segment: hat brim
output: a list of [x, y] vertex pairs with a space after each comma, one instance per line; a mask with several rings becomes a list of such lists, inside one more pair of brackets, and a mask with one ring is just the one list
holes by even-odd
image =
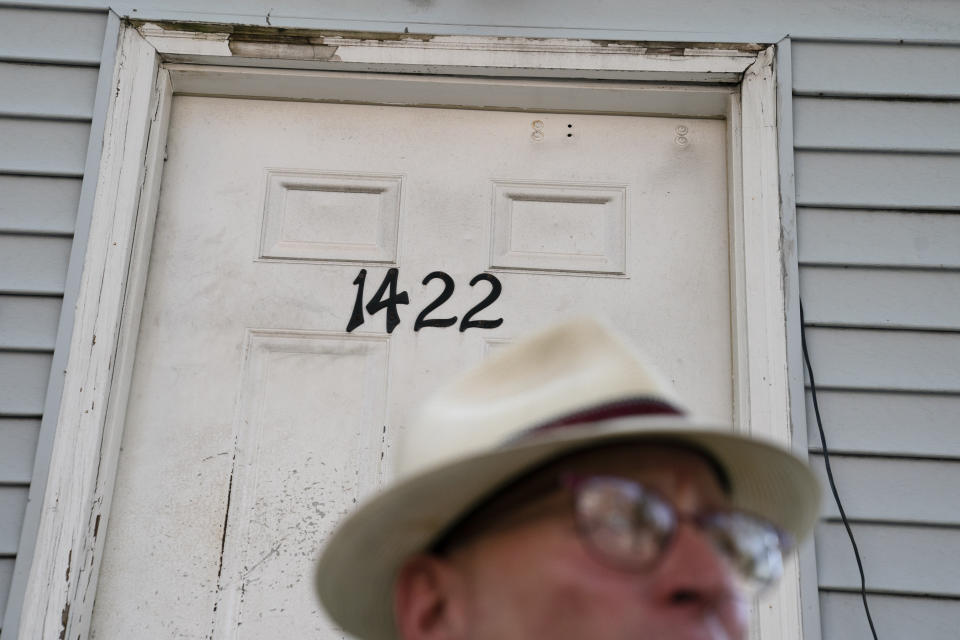
[[404, 478], [369, 500], [339, 526], [325, 546], [316, 574], [316, 588], [332, 620], [344, 630], [366, 640], [393, 640], [397, 637], [393, 617], [393, 586], [397, 573], [407, 558], [426, 549], [435, 538], [488, 494], [525, 472], [558, 456], [614, 441], [645, 442], [665, 439], [694, 446], [713, 456], [729, 475], [732, 506], [766, 518], [800, 541], [810, 533], [818, 517], [820, 490], [818, 482], [806, 464], [780, 446], [744, 436], [715, 425], [695, 422], [685, 418], [668, 419], [660, 418], [633, 418], [564, 428], [455, 460]]

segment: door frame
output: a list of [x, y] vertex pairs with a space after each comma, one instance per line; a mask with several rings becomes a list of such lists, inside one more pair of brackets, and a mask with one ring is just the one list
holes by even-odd
[[[120, 449], [155, 220], [171, 102], [174, 94], [270, 98], [290, 98], [361, 103], [634, 114], [721, 118], [727, 121], [728, 196], [735, 419], [741, 431], [794, 446], [788, 361], [786, 280], [789, 273], [781, 238], [792, 237], [792, 219], [781, 220], [775, 46], [749, 44], [727, 45], [313, 31], [189, 23], [126, 22], [121, 27], [91, 223], [62, 397], [41, 514], [35, 554], [29, 573], [18, 638], [88, 637]], [[753, 610], [753, 638], [802, 640], [803, 628], [799, 561], [791, 562], [779, 587], [766, 593]]]

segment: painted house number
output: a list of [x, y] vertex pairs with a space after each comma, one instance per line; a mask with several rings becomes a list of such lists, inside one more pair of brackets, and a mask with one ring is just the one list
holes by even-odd
[[[386, 310], [386, 331], [391, 334], [400, 322], [398, 306], [410, 304], [409, 296], [406, 291], [397, 292], [398, 268], [391, 268], [387, 272], [379, 287], [367, 303], [363, 304], [365, 282], [367, 273], [366, 269], [361, 269], [353, 282], [357, 289], [351, 316], [346, 328], [346, 332], [351, 332], [365, 322], [364, 309], [371, 317], [382, 310]], [[413, 330], [417, 331], [425, 327], [445, 328], [456, 324], [458, 317], [428, 317], [449, 299], [453, 294], [455, 286], [453, 278], [444, 271], [432, 271], [421, 281], [424, 286], [434, 280], [440, 280], [443, 288], [435, 299], [424, 307], [415, 320]], [[487, 273], [479, 273], [470, 280], [469, 285], [473, 287], [481, 282], [487, 282], [491, 287], [489, 293], [481, 300], [467, 311], [460, 322], [459, 331], [463, 332], [470, 328], [491, 329], [498, 327], [503, 323], [503, 317], [494, 320], [474, 319], [477, 314], [495, 302], [502, 292], [502, 284], [494, 275]]]

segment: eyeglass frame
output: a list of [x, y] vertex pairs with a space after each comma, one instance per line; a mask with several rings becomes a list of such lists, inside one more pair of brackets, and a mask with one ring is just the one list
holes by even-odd
[[[581, 541], [602, 564], [627, 572], [644, 573], [651, 571], [663, 560], [676, 537], [681, 524], [688, 523], [694, 526], [708, 538], [720, 555], [726, 557], [733, 568], [748, 580], [757, 581], [756, 587], [761, 589], [776, 583], [782, 573], [765, 580], [756, 576], [743, 574], [731, 550], [721, 547], [710, 534], [717, 521], [725, 516], [736, 516], [744, 521], [758, 525], [777, 540], [776, 549], [779, 553], [781, 566], [786, 557], [795, 547], [794, 537], [772, 522], [747, 510], [736, 508], [710, 508], [691, 513], [684, 513], [664, 494], [642, 482], [621, 476], [600, 474], [582, 474], [564, 473], [558, 479], [561, 487], [571, 492], [573, 514]], [[616, 558], [612, 552], [598, 547], [594, 535], [586, 530], [579, 504], [584, 486], [597, 481], [609, 482], [630, 487], [635, 492], [633, 496], [628, 496], [633, 507], [652, 500], [667, 509], [673, 525], [667, 530], [653, 533], [664, 535], [655, 555], [642, 564], [632, 565], [623, 558]], [[735, 532], [721, 529], [735, 539]], [[636, 527], [632, 525], [632, 534], [638, 533]], [[634, 497], [643, 496], [640, 500]]]
[[[780, 575], [768, 580], [762, 580], [742, 573], [734, 557], [727, 550], [720, 548], [709, 534], [710, 520], [725, 515], [735, 515], [765, 526], [777, 539], [782, 563], [796, 545], [793, 536], [769, 520], [747, 510], [736, 508], [707, 508], [692, 514], [681, 512], [673, 502], [661, 492], [642, 482], [623, 476], [604, 474], [580, 474], [569, 472], [558, 472], [545, 482], [537, 483], [516, 494], [510, 494], [511, 485], [495, 493], [448, 527], [428, 549], [432, 553], [446, 557], [453, 549], [464, 545], [495, 527], [503, 527], [503, 515], [514, 514], [513, 522], [508, 521], [506, 527], [515, 526], [517, 513], [557, 489], [569, 491], [571, 499], [569, 505], [576, 524], [578, 537], [586, 549], [602, 564], [622, 571], [641, 574], [651, 572], [666, 555], [682, 523], [690, 523], [707, 536], [719, 554], [727, 558], [731, 567], [749, 581], [758, 581], [754, 589], [758, 591], [776, 583]], [[673, 521], [673, 526], [649, 563], [633, 567], [618, 561], [594, 543], [589, 532], [584, 530], [578, 506], [579, 493], [588, 483], [599, 480], [608, 480], [637, 488], [639, 493], [658, 502], [668, 509]], [[477, 516], [506, 496], [506, 504], [493, 507], [496, 517], [481, 518]], [[521, 522], [535, 516], [529, 513], [520, 518]]]

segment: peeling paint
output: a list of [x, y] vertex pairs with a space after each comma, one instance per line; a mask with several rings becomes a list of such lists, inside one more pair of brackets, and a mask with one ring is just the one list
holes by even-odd
[[618, 47], [644, 49], [647, 54], [657, 54], [668, 51], [679, 51], [673, 55], [681, 55], [698, 54], [708, 50], [737, 51], [747, 53], [755, 53], [763, 50], [770, 46], [769, 44], [753, 43], [705, 42], [651, 41], [606, 40], [590, 39], [591, 43], [605, 47]]
[[647, 55], [682, 56], [686, 54], [687, 50], [682, 47], [647, 47], [644, 52]]
[[61, 629], [59, 635], [59, 640], [64, 640], [66, 636], [68, 619], [69, 619], [70, 603], [68, 600], [65, 604], [61, 614]]
[[129, 20], [131, 25], [138, 28], [145, 25], [155, 26], [167, 31], [174, 31], [228, 35], [230, 39], [267, 42], [300, 42], [307, 40], [313, 44], [324, 44], [324, 38], [332, 38], [365, 41], [397, 41], [408, 40], [429, 41], [434, 39], [435, 35], [404, 32], [318, 30], [299, 28], [289, 28], [259, 25], [248, 25], [179, 21], [159, 22], [140, 20]]
[[[250, 24], [246, 25], [181, 21], [150, 21], [131, 19], [129, 23], [138, 28], [146, 25], [173, 32], [214, 34], [224, 36], [235, 55], [249, 55], [233, 51], [237, 44], [250, 43], [295, 45], [299, 47], [329, 47], [346, 42], [363, 42], [442, 41], [450, 37], [423, 33], [411, 33], [408, 26], [399, 32], [327, 30], [279, 27], [270, 24], [272, 9], [265, 16], [266, 25]], [[770, 44], [758, 43], [647, 41], [589, 39], [581, 41], [605, 48], [618, 49], [623, 53], [677, 56], [715, 55], [737, 53], [752, 55], [767, 48]], [[500, 36], [497, 41], [534, 43], [555, 41], [555, 38]], [[328, 59], [321, 56], [307, 58], [301, 55], [296, 59]]]
[[241, 57], [268, 59], [339, 61], [336, 55], [337, 47], [324, 45], [287, 43], [256, 42], [240, 40], [230, 38], [228, 42], [229, 49], [233, 55]]

